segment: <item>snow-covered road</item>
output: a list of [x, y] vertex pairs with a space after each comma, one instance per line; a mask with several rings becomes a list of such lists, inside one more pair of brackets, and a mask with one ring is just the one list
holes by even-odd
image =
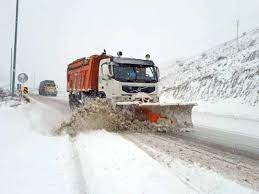
[[244, 190], [237, 185], [232, 180], [241, 184], [249, 186], [258, 190], [259, 186], [259, 165], [257, 160], [252, 160], [242, 156], [233, 154], [206, 146], [177, 137], [164, 134], [138, 133], [123, 133], [122, 135], [133, 142], [148, 153], [152, 157], [168, 168], [170, 172], [178, 176], [184, 183], [189, 185], [192, 188], [199, 193], [230, 193], [234, 192], [239, 193], [244, 193], [251, 192]]
[[103, 130], [80, 134], [74, 139], [65, 136], [55, 137], [51, 136], [53, 130], [66, 116], [60, 111], [43, 104], [34, 99], [31, 104], [26, 104], [13, 108], [6, 106], [0, 108], [0, 122], [3, 123], [2, 134], [0, 138], [1, 145], [0, 150], [1, 155], [0, 168], [1, 173], [0, 188], [0, 193], [81, 193], [105, 194], [136, 193], [157, 193], [161, 192], [165, 194], [178, 193], [194, 193], [191, 188], [182, 183], [178, 178], [172, 175], [162, 166], [133, 144], [118, 135], [109, 133]]
[[[251, 176], [248, 181], [251, 181], [252, 186], [241, 181], [242, 185], [230, 179], [231, 177], [224, 178], [220, 171], [215, 172], [204, 168], [198, 164], [188, 165], [178, 157], [177, 152], [172, 152], [171, 148], [178, 147], [172, 142], [167, 141], [163, 143], [164, 139], [154, 138], [157, 140], [149, 142], [149, 137], [143, 139], [145, 149], [136, 142], [125, 139], [121, 135], [107, 132], [105, 130], [89, 131], [80, 134], [73, 138], [66, 136], [51, 136], [54, 129], [64, 120], [70, 115], [67, 103], [64, 99], [52, 98], [36, 96], [32, 96], [32, 103], [19, 106], [16, 108], [5, 106], [0, 107], [0, 122], [3, 123], [0, 152], [3, 158], [0, 162], [0, 171], [3, 172], [0, 181], [0, 193], [82, 193], [105, 194], [110, 193], [114, 194], [127, 193], [225, 193], [233, 192], [238, 193], [258, 193], [248, 187], [252, 187], [257, 190], [256, 176], [247, 172], [242, 172], [242, 175]], [[211, 155], [210, 161], [214, 161], [215, 155]], [[151, 147], [157, 143], [164, 146]], [[196, 152], [191, 152], [190, 157], [194, 157]], [[170, 153], [170, 157], [165, 155], [165, 153]], [[137, 142], [142, 138], [136, 138]], [[253, 168], [256, 173], [257, 168]], [[205, 157], [209, 158], [210, 154]], [[239, 169], [247, 169], [243, 167]]]
[[193, 122], [195, 127], [193, 131], [185, 136], [192, 139], [196, 139], [204, 143], [223, 148], [227, 149], [231, 152], [236, 152], [259, 160], [259, 107], [254, 107], [239, 103], [233, 100], [227, 100], [220, 102], [215, 103], [203, 102], [199, 102], [197, 107], [194, 108], [193, 113]]
[[234, 134], [242, 135], [245, 136], [258, 138], [258, 142], [259, 140], [259, 119], [247, 118], [239, 117], [231, 115], [224, 115], [216, 114], [209, 112], [200, 112], [194, 111], [193, 114], [193, 121], [195, 126], [205, 128], [212, 129], [218, 131], [228, 132]]
[[[213, 146], [227, 150], [231, 152], [236, 153], [243, 154], [249, 157], [259, 159], [259, 118], [258, 112], [255, 108], [251, 110], [246, 107], [245, 105], [241, 106], [236, 106], [236, 104], [224, 103], [218, 105], [214, 104], [202, 103], [200, 101], [198, 106], [194, 108], [193, 115], [194, 130], [190, 133], [184, 134], [185, 137], [193, 140], [194, 141], [198, 141], [207, 145]], [[44, 97], [37, 95], [30, 95], [34, 99], [55, 109], [64, 112], [69, 112], [69, 108], [67, 100], [69, 98], [64, 96], [56, 98], [50, 97]], [[216, 113], [206, 112], [210, 110]], [[226, 108], [228, 104], [229, 109]]]

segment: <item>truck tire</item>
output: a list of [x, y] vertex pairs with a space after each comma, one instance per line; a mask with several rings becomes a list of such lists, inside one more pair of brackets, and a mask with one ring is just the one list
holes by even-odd
[[106, 94], [103, 92], [98, 92], [97, 97], [102, 98], [106, 98]]
[[81, 103], [80, 103], [77, 95], [73, 94], [69, 94], [69, 105], [71, 110], [75, 110], [76, 108], [80, 107]]

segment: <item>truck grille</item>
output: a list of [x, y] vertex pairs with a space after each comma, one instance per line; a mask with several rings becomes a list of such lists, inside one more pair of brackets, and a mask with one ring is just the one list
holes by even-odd
[[151, 87], [139, 86], [122, 86], [122, 90], [127, 93], [139, 93], [137, 92], [151, 93], [155, 91], [155, 87]]

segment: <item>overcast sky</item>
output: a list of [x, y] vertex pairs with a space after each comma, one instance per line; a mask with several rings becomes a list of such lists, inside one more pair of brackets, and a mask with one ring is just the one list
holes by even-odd
[[[220, 43], [234, 38], [236, 33], [235, 19], [240, 19], [240, 32], [246, 32], [259, 26], [259, 0], [123, 0], [96, 0], [92, 1], [84, 0], [20, 0], [17, 57], [17, 71], [29, 73], [30, 84], [32, 84], [35, 76], [35, 84], [37, 88], [40, 80], [51, 79], [57, 81], [61, 88], [65, 87], [66, 81], [66, 68], [68, 63], [80, 57], [101, 53], [104, 47], [109, 54], [115, 55], [118, 50], [122, 50], [125, 56], [130, 56], [142, 58], [149, 52], [158, 66], [163, 62], [182, 57], [187, 57], [201, 52]], [[0, 84], [8, 84], [9, 78], [10, 50], [13, 45], [14, 38], [15, 0], [0, 0], [0, 80]]]

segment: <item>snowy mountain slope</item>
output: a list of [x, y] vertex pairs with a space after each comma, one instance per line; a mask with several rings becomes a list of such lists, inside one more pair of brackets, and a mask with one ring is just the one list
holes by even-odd
[[201, 101], [216, 102], [228, 99], [235, 99], [242, 103], [248, 104], [254, 106], [259, 104], [259, 28], [242, 35], [239, 39], [239, 49], [237, 49], [237, 40], [232, 40], [220, 45], [194, 57], [184, 60], [178, 61], [171, 65], [165, 74], [161, 78], [161, 86], [160, 91], [161, 97], [172, 100], [189, 101]]

